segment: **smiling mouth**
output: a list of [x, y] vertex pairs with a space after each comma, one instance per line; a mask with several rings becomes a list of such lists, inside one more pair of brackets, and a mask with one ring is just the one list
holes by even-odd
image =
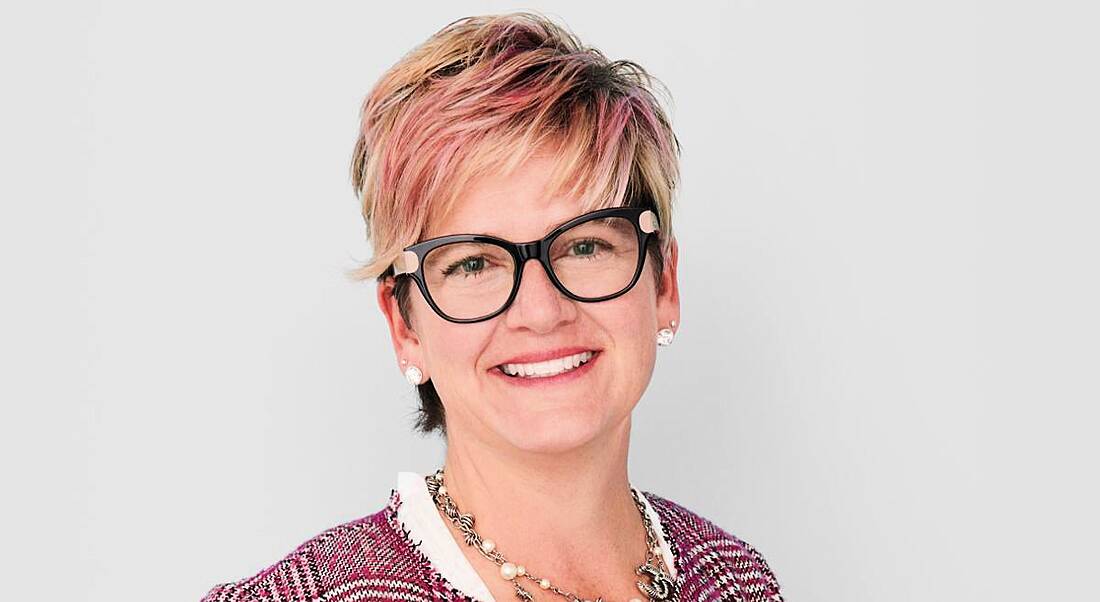
[[577, 354], [540, 362], [519, 364], [503, 364], [495, 367], [508, 377], [519, 378], [542, 378], [554, 376], [574, 370], [590, 361], [596, 354], [592, 351], [585, 351]]

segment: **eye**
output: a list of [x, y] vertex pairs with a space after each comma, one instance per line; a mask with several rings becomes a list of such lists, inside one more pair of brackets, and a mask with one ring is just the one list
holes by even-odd
[[574, 240], [569, 243], [565, 253], [566, 257], [590, 259], [595, 259], [604, 255], [608, 252], [614, 249], [614, 245], [597, 238], [584, 238]]
[[576, 255], [590, 255], [596, 253], [596, 242], [591, 240], [585, 240], [583, 241], [578, 241], [573, 244], [573, 250]]
[[475, 276], [483, 271], [486, 265], [486, 258], [483, 256], [468, 256], [452, 263], [443, 270], [443, 276], [451, 276], [456, 272], [460, 272], [465, 276], [471, 275]]

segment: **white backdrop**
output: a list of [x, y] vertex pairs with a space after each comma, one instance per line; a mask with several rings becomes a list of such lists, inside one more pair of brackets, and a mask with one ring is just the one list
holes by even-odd
[[347, 174], [361, 100], [386, 67], [437, 29], [463, 15], [533, 7], [561, 19], [612, 58], [635, 59], [666, 83], [674, 94], [673, 123], [684, 146], [684, 183], [675, 220], [681, 248], [682, 330], [674, 346], [661, 352], [655, 377], [636, 415], [631, 465], [633, 483], [684, 504], [751, 542], [767, 556], [791, 601], [1076, 599], [1095, 569], [1097, 346], [1098, 160], [1097, 11], [1086, 3], [797, 1], [651, 4], [454, 2], [424, 3], [123, 2], [115, 0], [4, 7], [0, 27], [3, 70], [2, 150], [3, 412], [5, 594], [18, 600], [196, 600], [215, 583], [253, 574], [322, 529], [381, 509], [400, 470], [430, 471], [441, 462], [441, 443], [411, 434], [415, 397], [397, 370], [371, 284], [351, 284], [342, 273], [369, 254]]

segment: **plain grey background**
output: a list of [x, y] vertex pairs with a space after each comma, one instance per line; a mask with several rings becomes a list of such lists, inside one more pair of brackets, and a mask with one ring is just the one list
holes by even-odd
[[637, 60], [669, 86], [675, 101], [671, 114], [683, 147], [683, 183], [674, 220], [681, 247], [682, 330], [673, 346], [660, 352], [655, 377], [635, 414], [631, 481], [685, 505], [756, 545], [772, 564], [791, 602], [1087, 598], [1097, 560], [1096, 419], [1100, 287], [1097, 283], [1098, 158], [1097, 10], [1086, 2], [820, 2], [798, 1], [710, 3], [480, 2], [64, 2], [5, 7], [0, 28], [4, 80], [0, 240], [4, 277], [2, 323], [5, 595], [25, 600], [196, 600], [217, 582], [250, 576], [323, 529], [381, 509], [400, 470], [429, 471], [441, 462], [441, 442], [411, 434], [415, 397], [397, 369], [371, 284], [351, 284], [342, 273], [369, 254], [347, 172], [361, 100], [386, 67], [451, 19], [531, 7], [559, 18], [611, 57]]

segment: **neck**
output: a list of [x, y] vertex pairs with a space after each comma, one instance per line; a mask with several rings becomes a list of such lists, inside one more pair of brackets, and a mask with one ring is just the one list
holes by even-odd
[[475, 528], [483, 538], [493, 539], [502, 553], [511, 561], [558, 573], [575, 571], [596, 559], [606, 566], [617, 560], [634, 567], [645, 557], [645, 533], [639, 512], [630, 493], [627, 469], [630, 423], [629, 417], [606, 436], [565, 453], [541, 453], [495, 447], [478, 440], [449, 434], [445, 462], [445, 483], [460, 512], [474, 514]]

